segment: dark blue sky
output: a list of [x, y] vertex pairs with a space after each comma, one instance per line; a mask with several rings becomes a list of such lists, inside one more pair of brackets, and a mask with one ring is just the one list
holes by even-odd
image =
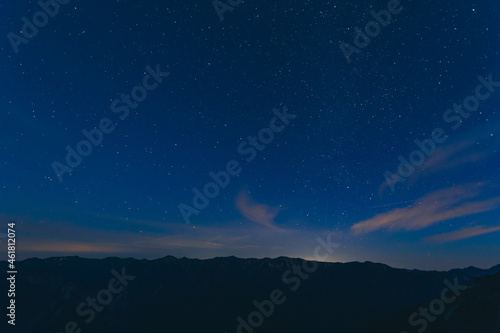
[[[500, 60], [500, 7], [497, 1], [483, 0], [470, 3], [451, 1], [401, 1], [399, 5], [384, 1], [294, 1], [284, 4], [245, 1], [222, 14], [222, 22], [211, 1], [84, 1], [69, 1], [58, 8], [47, 6], [48, 16], [39, 13], [43, 9], [36, 1], [4, 3], [0, 12], [4, 37], [1, 43], [1, 148], [0, 221], [17, 220], [20, 258], [74, 255], [90, 257], [123, 256], [154, 258], [169, 255], [203, 258], [216, 256], [265, 257], [287, 256], [311, 258], [318, 237], [330, 235], [341, 245], [332, 261], [372, 260], [400, 267], [442, 269], [472, 265], [488, 267], [499, 263], [500, 243], [499, 150]], [[219, 174], [219, 186], [212, 198], [198, 199], [198, 209], [192, 204], [195, 193], [213, 180], [209, 173]], [[87, 155], [70, 167], [66, 162], [67, 148]], [[178, 205], [191, 212], [188, 225]], [[31, 30], [34, 14], [39, 26], [36, 33]], [[91, 141], [81, 131], [95, 133]], [[346, 44], [352, 52], [347, 60]], [[60, 177], [53, 169], [57, 161]]]

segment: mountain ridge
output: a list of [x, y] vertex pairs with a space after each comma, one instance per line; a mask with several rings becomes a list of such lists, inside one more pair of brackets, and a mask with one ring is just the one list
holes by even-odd
[[[240, 320], [247, 321], [259, 306], [273, 299], [277, 301], [270, 316], [263, 316], [263, 323], [257, 328], [249, 328], [256, 332], [329, 332], [333, 326], [340, 332], [355, 328], [362, 323], [369, 323], [404, 312], [398, 318], [409, 315], [422, 304], [439, 296], [447, 281], [477, 286], [485, 277], [494, 276], [500, 264], [486, 270], [470, 267], [441, 272], [412, 270], [391, 267], [383, 263], [363, 262], [336, 263], [307, 261], [299, 258], [280, 257], [259, 259], [255, 258], [219, 257], [204, 260], [165, 256], [154, 260], [112, 257], [97, 259], [72, 257], [30, 258], [16, 263], [19, 274], [17, 284], [18, 315], [17, 332], [64, 332], [67, 323], [74, 323], [75, 331], [110, 332], [139, 332], [143, 331], [196, 332], [210, 328], [209, 332], [236, 332], [239, 326], [242, 333], [247, 333]], [[89, 299], [104, 299], [106, 294], [112, 295], [112, 301], [94, 310], [87, 303]], [[10, 332], [10, 328], [1, 323], [0, 331]], [[493, 280], [491, 289], [500, 288]], [[109, 293], [105, 290], [121, 290], [116, 293]], [[123, 288], [118, 286], [118, 281], [123, 281]], [[197, 320], [192, 320], [195, 313]]]

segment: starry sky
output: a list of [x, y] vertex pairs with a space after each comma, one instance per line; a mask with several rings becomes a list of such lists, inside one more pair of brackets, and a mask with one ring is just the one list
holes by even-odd
[[202, 258], [231, 255], [248, 258], [288, 256], [312, 259], [318, 236], [341, 244], [330, 261], [375, 261], [397, 267], [441, 270], [472, 265], [486, 269], [500, 262], [499, 129], [500, 83], [500, 3], [492, 0], [466, 1], [306, 1], [276, 2], [264, 1], [94, 1], [61, 0], [57, 8], [46, 1], [45, 10], [35, 1], [6, 1], [0, 5], [2, 27], [0, 93], [0, 222], [0, 241], [5, 244], [8, 221], [15, 219], [19, 259], [57, 256], [158, 258], [168, 255]]

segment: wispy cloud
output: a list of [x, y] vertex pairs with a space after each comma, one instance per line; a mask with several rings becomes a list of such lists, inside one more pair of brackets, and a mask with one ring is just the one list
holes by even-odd
[[[23, 242], [19, 244], [17, 256], [20, 260], [32, 257], [43, 257], [74, 255], [99, 258], [113, 256], [155, 259], [167, 255], [173, 255], [179, 257], [208, 258], [231, 255], [242, 257], [274, 257], [281, 256], [302, 257], [309, 254], [316, 245], [315, 238], [317, 234], [324, 234], [324, 230], [305, 231], [297, 229], [263, 228], [259, 223], [240, 223], [242, 218], [213, 225], [201, 225], [197, 226], [187, 225], [182, 221], [165, 223], [161, 221], [156, 222], [147, 220], [144, 228], [136, 221], [131, 221], [132, 225], [121, 229], [96, 228], [92, 225], [75, 224], [70, 220], [66, 221], [62, 220], [56, 221], [16, 217], [16, 228], [18, 233], [23, 236]], [[115, 219], [111, 219], [109, 223], [114, 223]]]
[[121, 246], [115, 243], [98, 244], [94, 243], [61, 241], [52, 242], [42, 241], [31, 241], [22, 246], [22, 251], [29, 251], [51, 253], [65, 253], [68, 255], [81, 254], [119, 253], [123, 253], [128, 251], [126, 247]]
[[466, 228], [447, 233], [440, 234], [432, 236], [426, 237], [425, 240], [429, 242], [440, 243], [452, 242], [455, 241], [469, 238], [477, 236], [495, 232], [500, 231], [500, 226], [493, 227], [477, 226], [476, 227]]
[[[480, 136], [472, 140], [463, 140], [445, 145], [436, 147], [434, 152], [428, 157], [426, 159], [422, 165], [415, 167], [415, 171], [407, 179], [405, 184], [409, 187], [413, 185], [419, 178], [432, 174], [460, 167], [464, 165], [483, 161], [494, 154], [494, 150], [487, 150], [486, 146], [479, 146], [484, 150], [479, 152], [477, 144], [479, 139], [484, 139], [485, 135]], [[379, 187], [379, 194], [382, 195], [389, 185], [385, 180]], [[394, 170], [394, 176], [398, 175], [397, 170]]]
[[423, 197], [415, 202], [410, 206], [405, 208], [398, 208], [357, 223], [351, 227], [351, 231], [356, 234], [360, 234], [367, 233], [382, 229], [397, 230], [419, 230], [440, 222], [459, 217], [474, 214], [490, 211], [496, 209], [500, 204], [500, 197], [495, 197], [480, 201], [471, 201], [481, 194], [481, 190], [485, 184], [481, 183], [476, 183], [457, 186], [433, 192]]
[[414, 183], [418, 177], [422, 176], [422, 175], [434, 173], [459, 167], [466, 164], [478, 162], [485, 159], [494, 152], [481, 152], [477, 151], [477, 140], [464, 140], [441, 147], [437, 147], [434, 153], [424, 162], [422, 166], [417, 168], [415, 173], [411, 176], [410, 183]]
[[270, 228], [277, 229], [274, 223], [274, 219], [278, 213], [280, 209], [279, 207], [272, 207], [268, 205], [262, 204], [258, 204], [253, 201], [249, 194], [247, 190], [242, 190], [236, 198], [235, 203], [236, 207], [242, 216], [253, 222], [257, 223]]

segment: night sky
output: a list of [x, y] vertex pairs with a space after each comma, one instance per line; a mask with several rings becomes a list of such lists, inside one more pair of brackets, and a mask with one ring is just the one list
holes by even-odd
[[219, 256], [312, 258], [318, 236], [341, 244], [330, 261], [377, 261], [397, 267], [441, 270], [472, 265], [484, 268], [500, 263], [500, 159], [497, 153], [500, 147], [500, 3], [496, 0], [462, 1], [316, 1], [210, 1], [91, 1], [60, 0], [61, 7], [45, 6], [46, 15], [38, 2], [9, 0], [0, 5], [2, 27], [0, 93], [1, 158], [0, 201], [1, 241], [5, 245], [8, 220], [15, 220], [18, 258], [62, 256], [159, 258], [168, 255], [204, 258]]

